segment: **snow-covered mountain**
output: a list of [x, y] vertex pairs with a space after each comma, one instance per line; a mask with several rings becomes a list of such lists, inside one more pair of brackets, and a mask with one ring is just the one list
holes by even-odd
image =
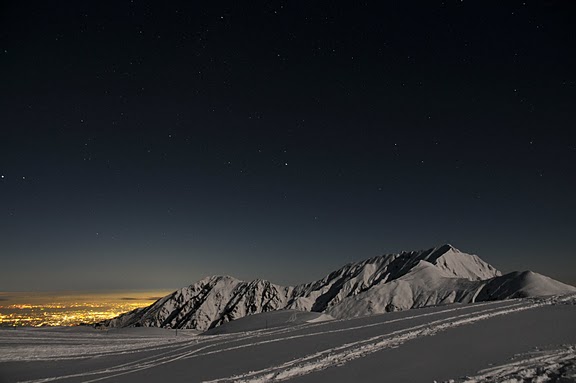
[[214, 327], [226, 322], [252, 314], [271, 311], [285, 308], [293, 288], [275, 285], [267, 281], [259, 280], [244, 282], [229, 276], [211, 276], [203, 279], [190, 286], [182, 288], [144, 308], [140, 308], [103, 323], [108, 326], [115, 327], [142, 326], [148, 327], [181, 328], [204, 330]]
[[322, 312], [337, 318], [353, 317], [455, 302], [467, 303], [479, 301], [498, 300], [521, 297], [552, 295], [576, 292], [576, 288], [532, 272], [515, 272], [501, 276], [499, 271], [475, 255], [464, 253], [448, 244], [432, 249], [385, 255], [346, 265], [318, 281], [293, 287], [284, 287], [262, 280], [246, 282], [227, 276], [216, 276], [205, 278], [187, 287], [180, 289], [149, 306], [132, 311], [97, 325], [115, 327], [140, 326], [205, 330], [248, 315], [282, 309]]

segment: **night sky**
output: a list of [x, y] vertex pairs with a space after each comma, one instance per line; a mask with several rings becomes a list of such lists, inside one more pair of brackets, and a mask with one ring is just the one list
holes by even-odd
[[576, 3], [572, 1], [349, 1], [309, 1], [221, 2], [124, 0], [111, 2], [2, 2], [0, 15], [0, 291], [79, 289], [126, 289], [179, 288], [211, 274], [229, 274], [243, 279], [264, 278], [283, 285], [315, 280], [345, 263], [391, 252], [429, 248], [445, 243], [478, 255], [504, 272], [529, 269], [576, 284]]

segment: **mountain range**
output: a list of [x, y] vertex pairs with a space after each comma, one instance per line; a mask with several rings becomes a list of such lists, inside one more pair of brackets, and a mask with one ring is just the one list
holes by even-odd
[[458, 302], [465, 303], [562, 294], [576, 292], [576, 288], [530, 271], [514, 272], [503, 275], [495, 268], [475, 255], [465, 253], [447, 244], [432, 249], [379, 256], [362, 261], [348, 264], [317, 281], [295, 286], [282, 286], [260, 279], [247, 282], [228, 276], [211, 276], [169, 294], [147, 307], [137, 309], [95, 325], [109, 327], [154, 327], [194, 329], [204, 331], [245, 316], [270, 311], [286, 309], [324, 313], [336, 318], [347, 318]]

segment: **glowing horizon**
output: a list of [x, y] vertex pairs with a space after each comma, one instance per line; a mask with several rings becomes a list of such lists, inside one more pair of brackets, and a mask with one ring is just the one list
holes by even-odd
[[79, 291], [53, 292], [0, 292], [0, 327], [12, 327], [29, 326], [33, 327], [54, 326], [72, 326], [93, 323], [112, 318], [129, 311], [150, 305], [156, 300], [170, 293], [168, 290], [159, 290], [137, 291], [127, 291], [101, 292], [83, 292]]

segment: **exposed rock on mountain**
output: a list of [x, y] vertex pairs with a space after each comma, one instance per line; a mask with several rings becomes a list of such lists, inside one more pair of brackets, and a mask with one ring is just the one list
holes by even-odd
[[190, 286], [180, 289], [156, 302], [148, 307], [137, 309], [113, 319], [102, 323], [107, 326], [118, 327], [137, 326], [175, 328], [187, 328], [203, 330], [213, 327], [228, 321], [256, 313], [271, 311], [284, 308], [292, 288], [275, 285], [267, 281], [257, 280], [250, 282], [244, 282], [228, 276], [215, 276], [205, 278]]

